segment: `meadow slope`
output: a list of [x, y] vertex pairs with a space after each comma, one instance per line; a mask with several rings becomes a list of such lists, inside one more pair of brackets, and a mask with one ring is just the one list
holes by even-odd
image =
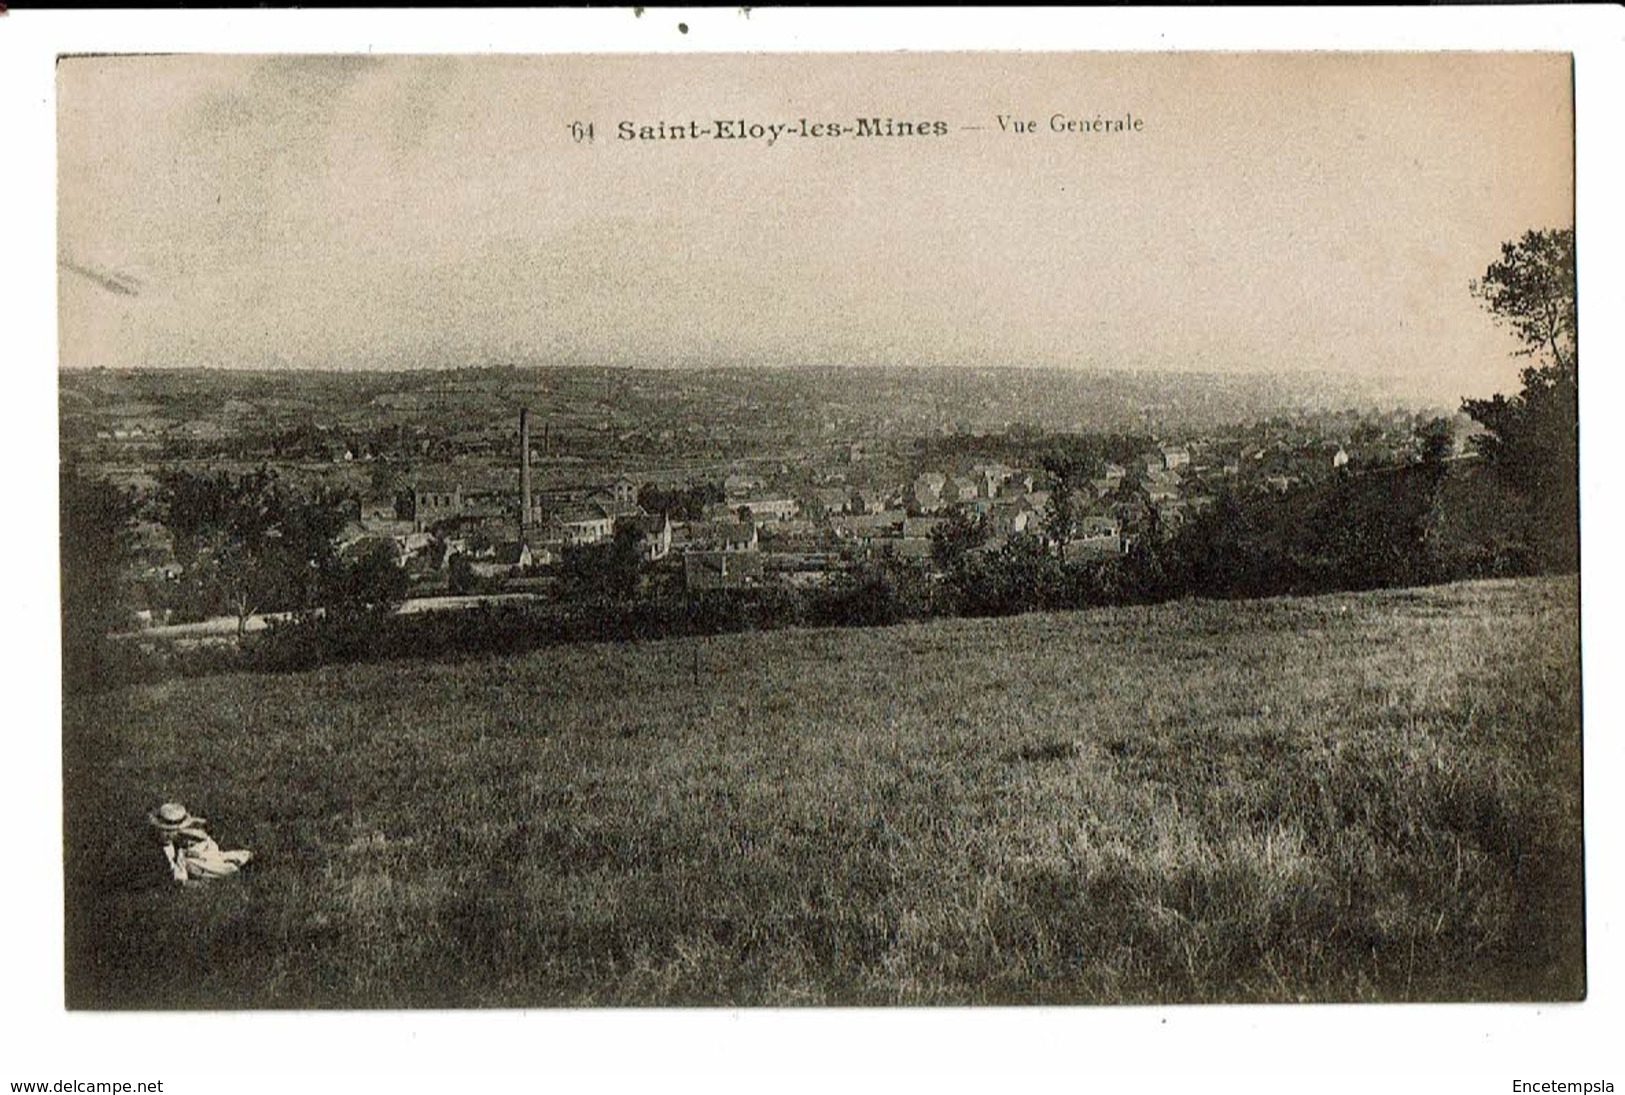
[[[1201, 602], [855, 630], [792, 630], [651, 643], [568, 646], [511, 659], [395, 663], [175, 681], [64, 701], [66, 984], [69, 1007], [522, 1006], [616, 1004], [848, 1004], [1576, 998], [1584, 994], [1577, 580], [1570, 578], [1467, 583], [1426, 589], [1245, 602]], [[224, 847], [249, 846], [259, 857], [238, 880], [192, 889], [171, 884], [143, 816], [166, 798], [205, 814]]]

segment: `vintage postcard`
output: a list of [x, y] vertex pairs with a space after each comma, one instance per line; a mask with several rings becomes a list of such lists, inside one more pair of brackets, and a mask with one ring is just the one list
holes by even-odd
[[64, 1005], [73, 1012], [683, 1008], [782, 1009], [1235, 1004], [1576, 1003], [1589, 994], [1582, 769], [1575, 57], [1566, 51], [1119, 52], [63, 53], [54, 72]]
[[1560, 54], [576, 56], [68, 56], [58, 64], [67, 992], [75, 1009], [1572, 1000], [1585, 995], [1579, 727], [1577, 441], [1571, 58]]

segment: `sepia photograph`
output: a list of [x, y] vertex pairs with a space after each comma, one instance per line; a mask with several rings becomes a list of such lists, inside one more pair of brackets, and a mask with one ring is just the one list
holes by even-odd
[[1559, 53], [966, 53], [923, 56], [66, 55], [56, 64], [65, 1005], [72, 1010], [1576, 1001], [1586, 997], [1579, 621], [1578, 365], [1572, 56]]
[[1620, 740], [1611, 426], [1625, 393], [1605, 366], [1625, 324], [1613, 104], [1625, 90], [1620, 11], [1590, 8], [838, 10], [755, 8], [38, 11], [0, 8], [0, 145], [9, 151], [0, 269], [12, 585], [4, 803], [8, 854], [2, 1087], [54, 1093], [521, 1090], [942, 1091], [1063, 1085], [1222, 1095], [1611, 1091], [1618, 1073]]
[[965, 55], [926, 57], [65, 56], [58, 65], [65, 978], [70, 1008], [370, 1007], [1572, 1000], [1585, 994], [1579, 714], [1577, 366], [1571, 62], [1567, 55]]

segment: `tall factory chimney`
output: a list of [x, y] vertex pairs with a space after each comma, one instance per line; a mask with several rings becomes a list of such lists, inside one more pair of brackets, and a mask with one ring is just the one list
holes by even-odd
[[522, 407], [520, 412], [519, 427], [521, 454], [521, 496], [520, 543], [527, 543], [532, 503], [529, 421], [528, 407]]

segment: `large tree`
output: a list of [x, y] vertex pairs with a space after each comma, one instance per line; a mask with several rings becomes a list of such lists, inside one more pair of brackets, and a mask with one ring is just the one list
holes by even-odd
[[930, 537], [933, 562], [942, 570], [947, 571], [960, 561], [968, 552], [984, 545], [990, 537], [991, 530], [985, 516], [971, 514], [961, 509], [955, 509], [940, 525], [933, 529]]
[[640, 586], [643, 564], [637, 530], [630, 525], [624, 524], [617, 528], [612, 540], [595, 544], [568, 545], [563, 549], [559, 578], [560, 591], [572, 596], [607, 595], [621, 600], [635, 596]]
[[1055, 452], [1046, 455], [1042, 462], [1049, 480], [1050, 495], [1048, 503], [1041, 517], [1041, 526], [1044, 538], [1050, 543], [1058, 556], [1064, 556], [1065, 546], [1075, 535], [1077, 524], [1075, 499], [1097, 470], [1100, 462], [1097, 453]]
[[101, 670], [107, 635], [128, 622], [127, 574], [132, 544], [132, 523], [137, 507], [132, 494], [103, 480], [88, 477], [64, 467], [59, 474], [62, 651], [65, 682], [69, 688], [95, 685]]
[[328, 612], [354, 618], [386, 616], [394, 612], [405, 599], [408, 589], [408, 576], [392, 543], [381, 538], [362, 542], [356, 549], [341, 556], [331, 570], [323, 587], [322, 602]]
[[227, 611], [236, 617], [240, 637], [248, 620], [256, 612], [301, 609], [322, 603], [336, 565], [335, 540], [353, 507], [348, 496], [323, 488], [304, 498], [285, 488], [274, 471], [263, 468], [238, 477], [227, 473], [198, 473], [168, 468], [158, 474], [158, 501], [163, 520], [174, 537], [176, 557], [183, 567], [182, 584], [195, 612]]
[[1529, 231], [1518, 241], [1503, 243], [1501, 258], [1488, 267], [1483, 278], [1471, 283], [1471, 290], [1498, 321], [1512, 329], [1524, 346], [1517, 354], [1542, 358], [1546, 367], [1573, 373], [1577, 367], [1577, 320], [1575, 234], [1573, 228]]
[[1471, 288], [1498, 322], [1510, 328], [1522, 344], [1515, 353], [1535, 360], [1521, 372], [1522, 390], [1510, 397], [1499, 393], [1487, 400], [1463, 400], [1463, 409], [1484, 426], [1488, 433], [1477, 441], [1479, 450], [1490, 460], [1505, 483], [1525, 499], [1530, 521], [1528, 540], [1540, 566], [1567, 569], [1578, 567], [1578, 385], [1577, 294], [1574, 230], [1564, 229], [1527, 231], [1519, 241], [1503, 244], [1501, 256]]

